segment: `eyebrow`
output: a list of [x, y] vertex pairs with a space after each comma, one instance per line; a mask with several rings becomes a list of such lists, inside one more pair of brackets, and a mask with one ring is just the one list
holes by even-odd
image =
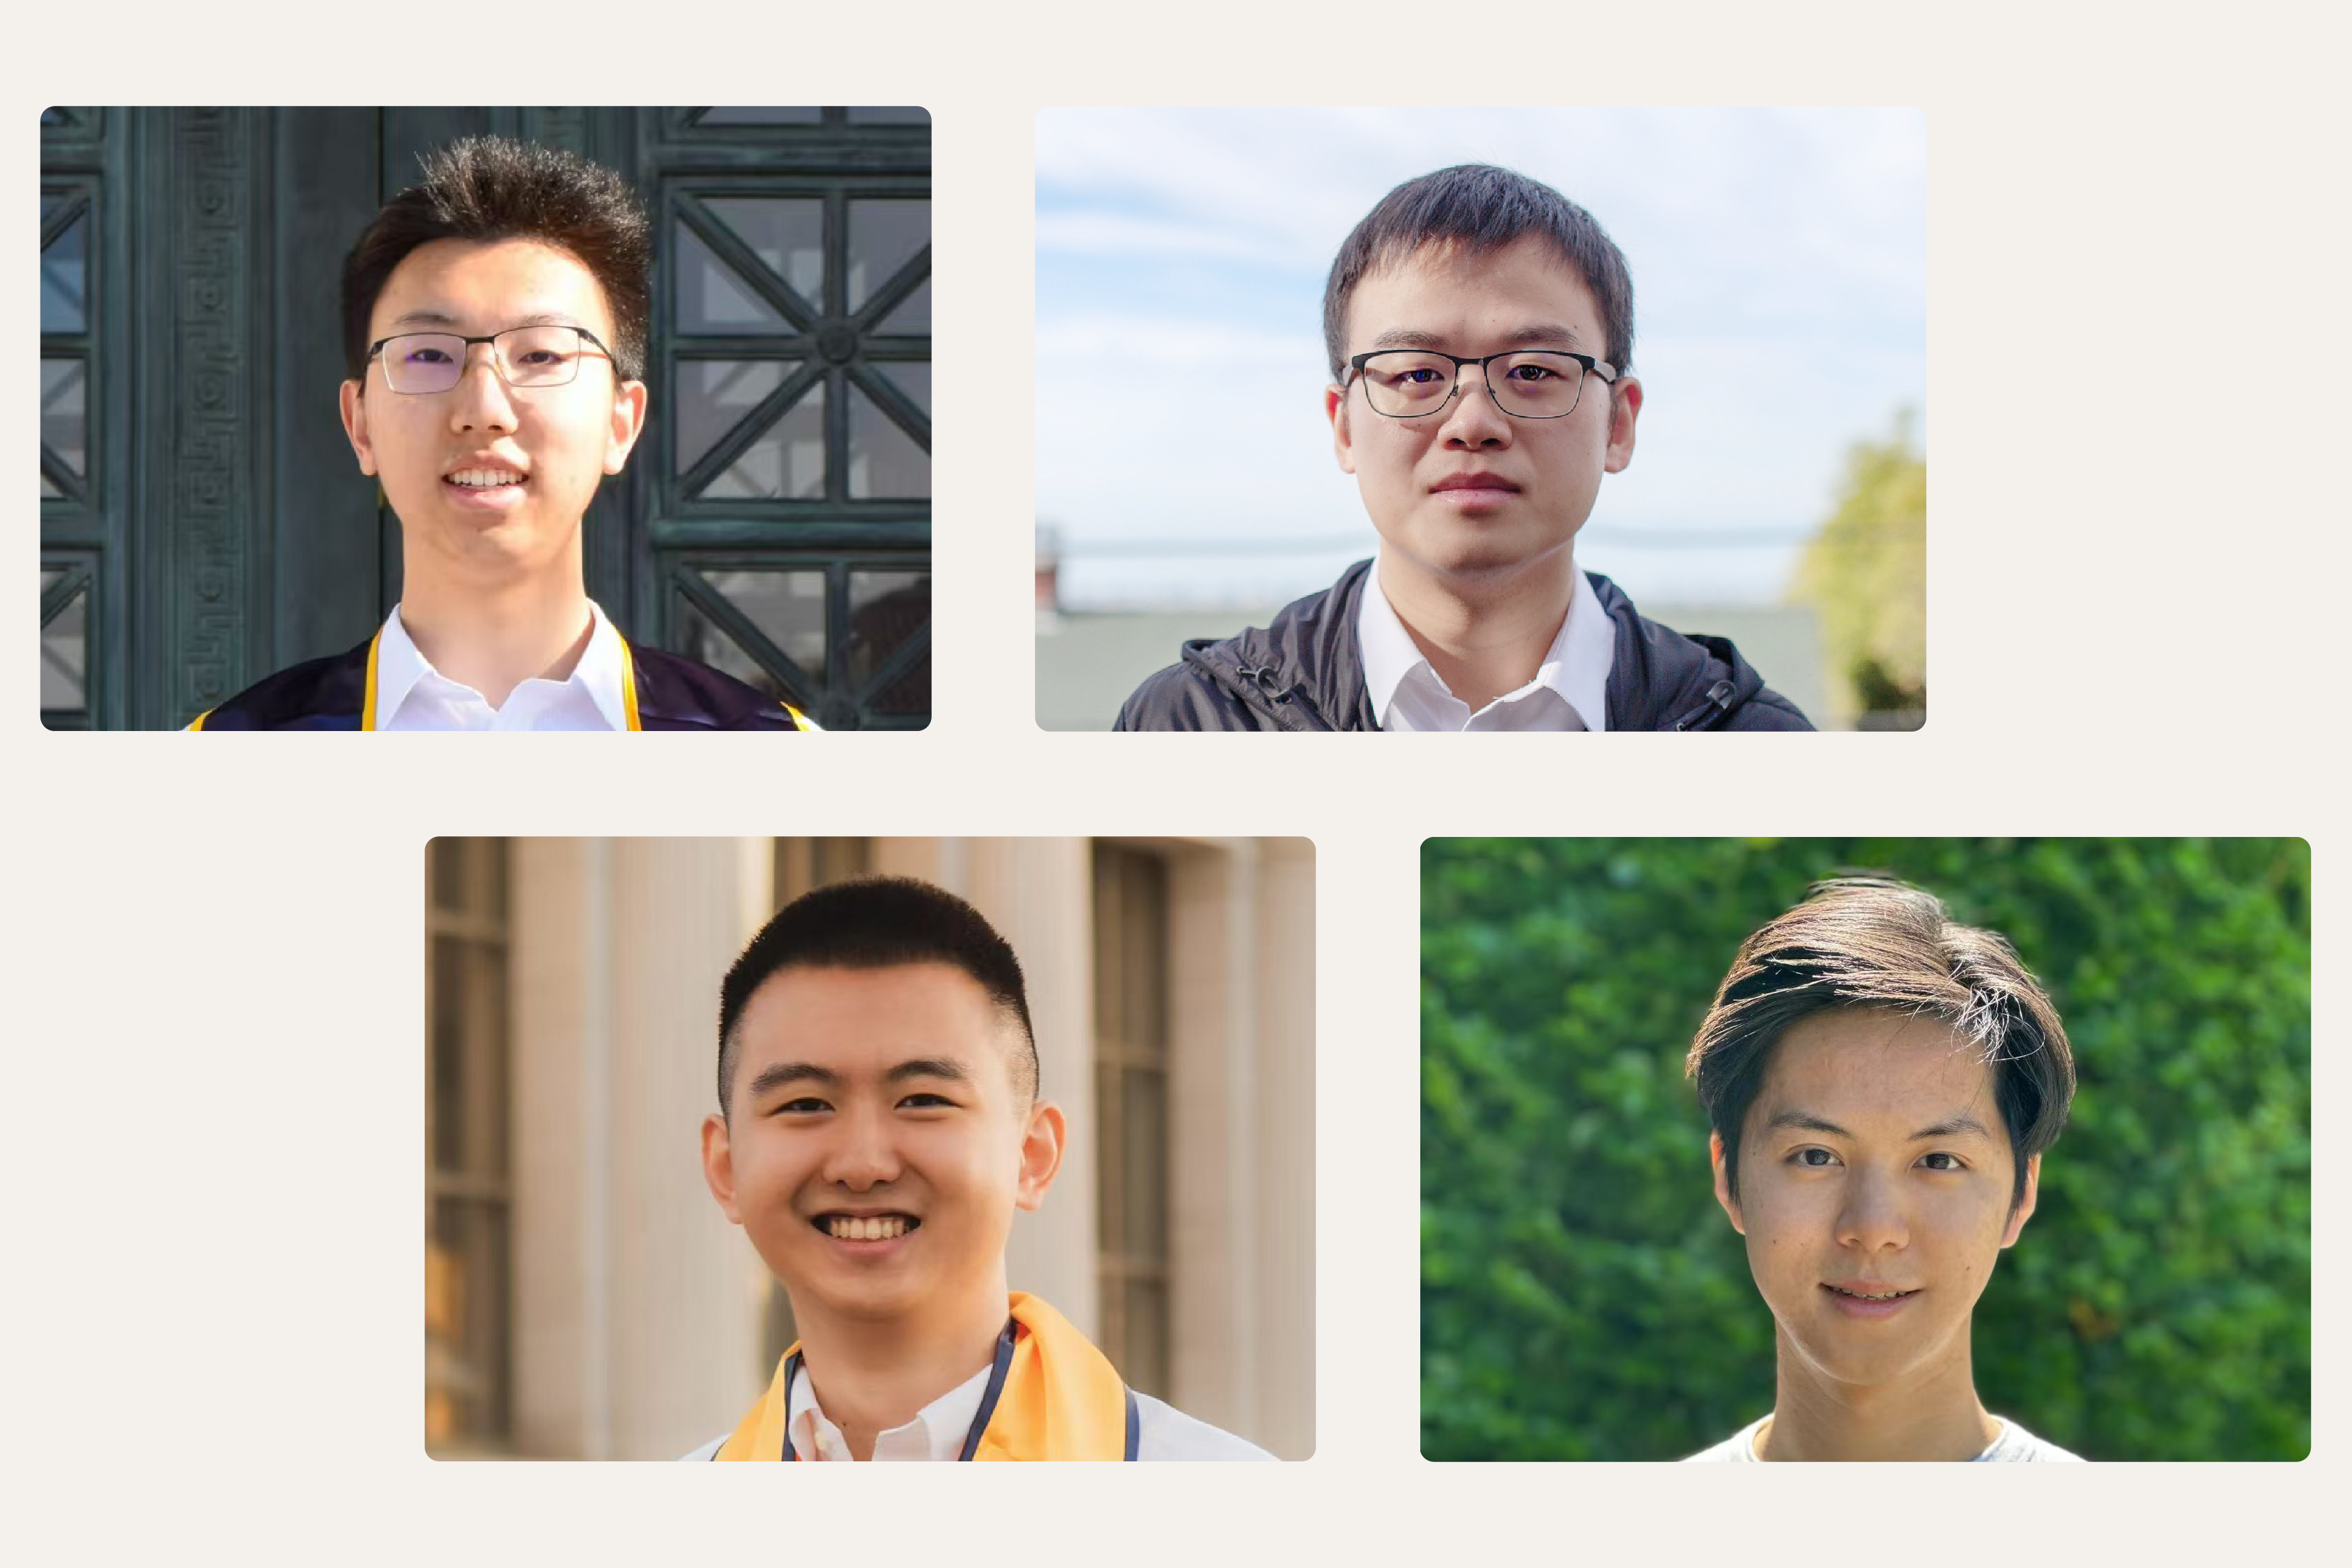
[[[1991, 1134], [1980, 1121], [1965, 1113], [1957, 1113], [1910, 1134], [1907, 1142], [1971, 1133], [1990, 1141]], [[1767, 1131], [1786, 1128], [1821, 1132], [1851, 1139], [1854, 1134], [1838, 1124], [1803, 1111], [1781, 1110], [1768, 1121]]]
[[[755, 1099], [790, 1083], [808, 1082], [829, 1088], [843, 1082], [841, 1074], [813, 1063], [791, 1061], [772, 1064], [754, 1077], [746, 1092]], [[971, 1070], [960, 1062], [942, 1057], [907, 1059], [890, 1068], [884, 1075], [885, 1082], [895, 1083], [913, 1079], [935, 1079], [969, 1085], [973, 1079]]]
[[[1510, 348], [1564, 344], [1572, 348], [1580, 348], [1582, 340], [1573, 329], [1558, 323], [1538, 323], [1524, 326], [1501, 336], [1500, 342]], [[1373, 351], [1395, 348], [1443, 350], [1448, 340], [1442, 335], [1411, 329], [1392, 329], [1375, 337], [1370, 346]]]
[[840, 1077], [829, 1069], [806, 1062], [780, 1062], [769, 1066], [757, 1074], [748, 1088], [747, 1094], [756, 1098], [786, 1084], [804, 1080], [828, 1086], [837, 1083]]
[[972, 1082], [972, 1074], [963, 1064], [950, 1058], [929, 1058], [909, 1059], [894, 1066], [885, 1074], [885, 1081], [894, 1083], [911, 1079], [930, 1078], [967, 1084]]
[[[404, 313], [389, 323], [394, 328], [411, 325], [453, 327], [459, 325], [457, 318], [446, 312], [432, 309], [421, 309]], [[511, 326], [562, 325], [579, 327], [583, 324], [568, 313], [560, 311], [539, 311], [512, 321]]]

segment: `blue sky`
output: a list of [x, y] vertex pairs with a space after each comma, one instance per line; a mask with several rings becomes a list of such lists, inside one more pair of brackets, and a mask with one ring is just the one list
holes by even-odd
[[[1801, 538], [1826, 516], [1848, 445], [1884, 435], [1905, 405], [1925, 447], [1925, 119], [1914, 110], [1048, 110], [1038, 116], [1037, 508], [1071, 547], [1062, 577], [1072, 603], [1278, 602], [1320, 586], [1376, 542], [1353, 484], [1334, 464], [1321, 402], [1320, 289], [1332, 256], [1352, 226], [1395, 183], [1451, 163], [1496, 162], [1544, 180], [1591, 211], [1626, 254], [1636, 290], [1636, 367], [1647, 394], [1633, 464], [1607, 480], [1578, 548], [1580, 562], [1654, 603], [1773, 603], [1782, 595]], [[1302, 542], [1320, 548], [1147, 559], [1091, 556], [1085, 546], [1174, 540]]]

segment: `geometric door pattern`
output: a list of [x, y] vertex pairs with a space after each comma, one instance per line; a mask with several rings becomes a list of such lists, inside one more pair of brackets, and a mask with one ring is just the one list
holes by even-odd
[[648, 533], [666, 644], [793, 701], [826, 728], [915, 728], [928, 723], [929, 702], [930, 194], [929, 115], [919, 108], [676, 110], [640, 153], [639, 187], [657, 203], [656, 374], [652, 472], [658, 476]]
[[93, 723], [92, 642], [98, 616], [116, 609], [100, 576], [109, 560], [110, 477], [92, 459], [93, 394], [104, 366], [97, 351], [101, 335], [117, 336], [113, 321], [100, 320], [93, 274], [102, 222], [110, 226], [111, 214], [104, 209], [104, 167], [97, 149], [102, 110], [49, 109], [40, 117], [46, 153], [40, 191], [39, 435], [41, 543], [40, 574], [40, 705], [44, 722], [53, 728], [88, 728]]

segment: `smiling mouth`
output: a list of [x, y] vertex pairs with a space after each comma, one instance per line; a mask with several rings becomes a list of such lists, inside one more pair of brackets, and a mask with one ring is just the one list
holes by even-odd
[[897, 1239], [920, 1227], [921, 1221], [914, 1216], [900, 1215], [888, 1215], [862, 1216], [839, 1214], [827, 1214], [812, 1217], [811, 1225], [833, 1239], [846, 1241], [877, 1241]]
[[493, 489], [510, 487], [519, 487], [527, 483], [528, 476], [508, 470], [468, 468], [455, 471], [443, 477], [442, 483], [457, 488], [470, 489]]
[[1898, 1289], [1877, 1293], [1866, 1293], [1824, 1283], [1823, 1288], [1836, 1295], [1857, 1300], [1871, 1302], [1886, 1302], [1900, 1300], [1919, 1293], [1917, 1289]]

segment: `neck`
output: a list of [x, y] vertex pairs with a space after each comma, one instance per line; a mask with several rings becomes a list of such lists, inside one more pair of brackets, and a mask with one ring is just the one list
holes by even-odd
[[538, 573], [493, 584], [453, 582], [411, 551], [404, 553], [403, 594], [399, 608], [404, 627], [421, 652], [443, 676], [479, 691], [492, 708], [501, 707], [520, 682], [533, 678], [568, 679], [588, 644], [593, 626], [575, 547], [566, 569]]
[[851, 1319], [830, 1314], [813, 1303], [805, 1316], [794, 1302], [803, 1367], [827, 1418], [841, 1429], [856, 1460], [869, 1460], [878, 1434], [912, 1421], [925, 1407], [990, 1365], [1008, 1314], [1007, 1295], [1000, 1271], [992, 1290], [914, 1315], [885, 1319]]
[[1571, 549], [1565, 546], [1502, 575], [1464, 580], [1440, 577], [1385, 550], [1377, 561], [1380, 586], [1414, 644], [1449, 689], [1475, 712], [1498, 697], [1523, 687], [1535, 678], [1566, 619], [1574, 596], [1575, 569]]
[[1802, 1361], [1784, 1334], [1780, 1335], [1776, 1401], [1773, 1414], [1757, 1438], [1757, 1455], [1765, 1460], [1848, 1461], [1972, 1460], [1997, 1436], [2000, 1425], [1985, 1412], [1974, 1390], [1964, 1328], [1958, 1354], [1895, 1383], [1864, 1386], [1833, 1382]]

